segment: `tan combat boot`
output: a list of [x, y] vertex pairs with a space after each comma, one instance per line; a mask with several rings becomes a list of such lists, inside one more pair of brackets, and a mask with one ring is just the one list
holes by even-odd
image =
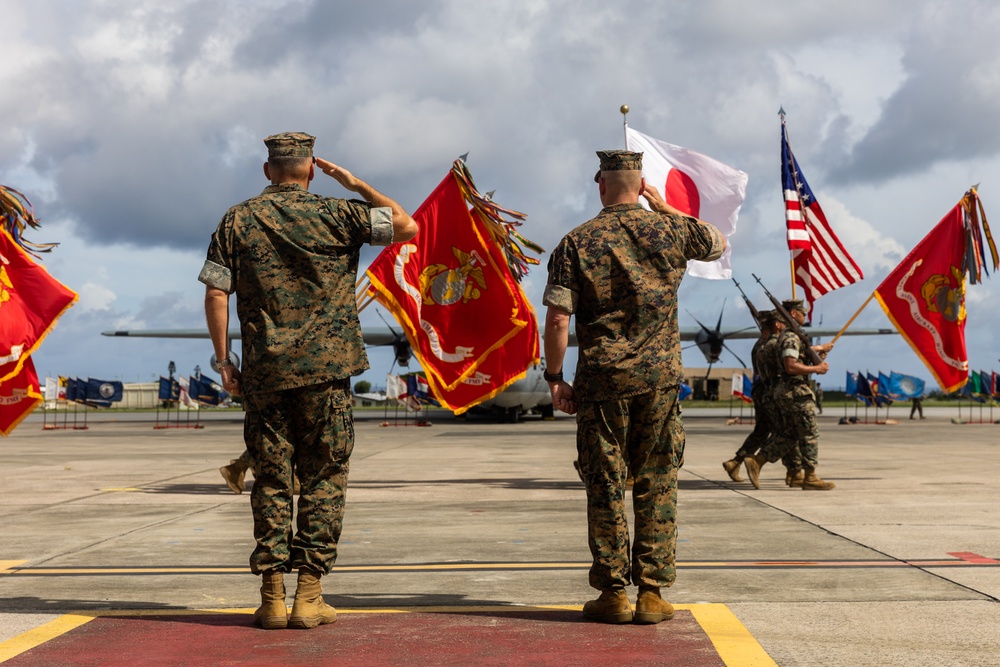
[[257, 626], [266, 629], [284, 629], [288, 626], [287, 611], [285, 600], [285, 591], [282, 572], [270, 570], [262, 573], [261, 600], [261, 605], [254, 613], [254, 621]]
[[233, 459], [228, 466], [220, 467], [219, 471], [229, 488], [236, 494], [241, 494], [245, 489], [244, 479], [247, 468], [244, 464], [237, 459]]
[[336, 610], [325, 602], [322, 596], [322, 589], [320, 581], [320, 575], [314, 571], [302, 567], [298, 573], [297, 587], [288, 627], [306, 629], [313, 628], [319, 625], [332, 623], [336, 621]]
[[803, 490], [830, 490], [836, 487], [834, 482], [832, 482], [823, 480], [816, 474], [814, 470], [808, 470], [805, 473], [802, 485]]
[[674, 614], [674, 609], [670, 603], [662, 599], [659, 587], [652, 587], [640, 586], [635, 609], [634, 622], [638, 624], [655, 624], [672, 618]]
[[742, 482], [743, 479], [739, 472], [740, 467], [743, 463], [743, 459], [736, 457], [722, 463], [724, 469], [733, 482]]
[[759, 453], [755, 455], [744, 459], [744, 464], [750, 480], [755, 489], [760, 489], [759, 476], [761, 468], [767, 461], [766, 457], [762, 454]]
[[602, 592], [599, 598], [586, 602], [583, 608], [583, 613], [586, 618], [604, 623], [615, 624], [630, 623], [633, 618], [631, 603], [623, 589], [609, 589]]
[[804, 472], [801, 470], [794, 470], [788, 469], [786, 475], [785, 482], [788, 487], [802, 487], [804, 476]]

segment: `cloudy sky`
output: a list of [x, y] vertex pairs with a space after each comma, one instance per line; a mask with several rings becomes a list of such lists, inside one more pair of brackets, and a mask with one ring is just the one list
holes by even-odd
[[[1000, 7], [985, 0], [798, 1], [793, 11], [774, 2], [727, 0], [641, 2], [394, 0], [347, 3], [306, 0], [181, 1], [173, 0], [36, 1], [4, 4], [4, 36], [0, 43], [0, 180], [28, 194], [44, 227], [29, 238], [62, 243], [43, 264], [81, 296], [34, 357], [40, 375], [75, 375], [130, 381], [154, 379], [173, 359], [182, 375], [208, 363], [209, 342], [101, 338], [103, 329], [203, 327], [203, 286], [196, 281], [210, 236], [226, 208], [262, 190], [263, 136], [296, 129], [317, 135], [316, 153], [354, 171], [413, 212], [463, 152], [481, 190], [496, 190], [497, 202], [529, 214], [522, 233], [550, 250], [567, 231], [599, 212], [594, 150], [623, 147], [621, 103], [630, 105], [629, 125], [654, 137], [713, 156], [750, 174], [747, 196], [732, 243], [734, 275], [748, 285], [753, 271], [782, 296], [790, 291], [781, 191], [779, 106], [786, 110], [792, 147], [827, 216], [867, 278], [818, 301], [816, 321], [838, 328], [972, 184], [979, 183], [986, 211], [1000, 219], [1000, 50]], [[827, 387], [842, 386], [846, 368], [931, 376], [901, 338], [843, 338], [832, 355]], [[968, 289], [968, 343], [972, 367], [1000, 370], [998, 284], [995, 279]], [[681, 325], [716, 322], [725, 299], [724, 327], [752, 324], [730, 282], [687, 278], [680, 293]], [[524, 283], [530, 298], [540, 307], [547, 255]], [[379, 349], [365, 378], [381, 385], [392, 358]], [[865, 310], [855, 326], [890, 326], [875, 303]], [[345, 192], [321, 175], [313, 190], [342, 197]], [[362, 316], [365, 329], [384, 327], [371, 307]], [[705, 366], [702, 356], [685, 351], [686, 366]], [[734, 350], [748, 352], [750, 343], [734, 342]]]

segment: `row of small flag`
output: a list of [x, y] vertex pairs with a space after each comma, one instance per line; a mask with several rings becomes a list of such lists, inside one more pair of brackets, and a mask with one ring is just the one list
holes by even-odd
[[990, 398], [1000, 400], [1000, 373], [982, 371], [978, 372], [972, 371], [969, 375], [969, 381], [956, 393], [961, 396], [967, 397], [979, 402], [985, 402]]
[[61, 376], [57, 378], [46, 377], [44, 396], [45, 401], [65, 400], [94, 407], [108, 408], [113, 403], [123, 401], [123, 383], [119, 381], [108, 381], [91, 378], [85, 380], [78, 378], [69, 378]]
[[218, 382], [203, 374], [202, 374], [198, 376], [171, 378], [159, 377], [158, 400], [181, 403], [189, 407], [194, 407], [200, 404], [216, 406], [228, 397], [228, 393], [224, 391]]
[[925, 381], [916, 377], [893, 372], [887, 375], [880, 371], [877, 375], [870, 373], [853, 373], [849, 371], [846, 374], [845, 392], [846, 396], [853, 397], [867, 406], [874, 405], [880, 407], [889, 405], [895, 400], [906, 400], [923, 397], [925, 387]]
[[409, 410], [415, 411], [426, 405], [435, 406], [440, 406], [439, 402], [431, 396], [429, 384], [425, 376], [419, 373], [411, 373], [403, 375], [388, 374], [386, 385], [386, 399], [395, 400]]

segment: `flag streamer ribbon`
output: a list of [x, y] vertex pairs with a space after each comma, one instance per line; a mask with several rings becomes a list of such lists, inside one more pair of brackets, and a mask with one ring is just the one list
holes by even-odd
[[503, 252], [512, 276], [519, 282], [528, 272], [530, 265], [538, 265], [540, 260], [526, 255], [524, 248], [540, 254], [545, 251], [541, 247], [519, 234], [515, 228], [521, 225], [526, 218], [526, 214], [499, 206], [487, 195], [483, 195], [477, 190], [471, 174], [463, 160], [457, 159], [453, 164], [452, 170], [463, 196], [484, 223], [493, 240]]
[[967, 249], [964, 270], [968, 275], [971, 284], [981, 284], [983, 272], [988, 278], [989, 272], [985, 259], [984, 237], [989, 248], [993, 271], [997, 270], [1000, 259], [985, 213], [981, 199], [978, 194], [976, 187], [972, 187], [964, 196], [962, 202], [964, 213], [965, 230], [967, 239], [966, 245]]
[[39, 229], [40, 224], [34, 215], [32, 205], [25, 195], [14, 189], [0, 184], [0, 224], [10, 235], [16, 243], [32, 256], [39, 259], [39, 253], [49, 252], [59, 243], [35, 243], [27, 240], [23, 235], [26, 228]]

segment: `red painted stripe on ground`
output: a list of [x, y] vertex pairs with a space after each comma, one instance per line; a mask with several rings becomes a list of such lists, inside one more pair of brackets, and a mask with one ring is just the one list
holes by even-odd
[[218, 614], [195, 614], [184, 616], [101, 617], [5, 662], [5, 667], [100, 665], [110, 667], [189, 664], [314, 666], [324, 664], [352, 666], [407, 665], [609, 665], [616, 664], [691, 667], [725, 667], [706, 633], [689, 611], [678, 611], [673, 620], [654, 626], [621, 625], [613, 626], [583, 621], [578, 611], [529, 611], [519, 612], [476, 612], [343, 615], [337, 623], [310, 630], [265, 631], [252, 627], [250, 615]]

